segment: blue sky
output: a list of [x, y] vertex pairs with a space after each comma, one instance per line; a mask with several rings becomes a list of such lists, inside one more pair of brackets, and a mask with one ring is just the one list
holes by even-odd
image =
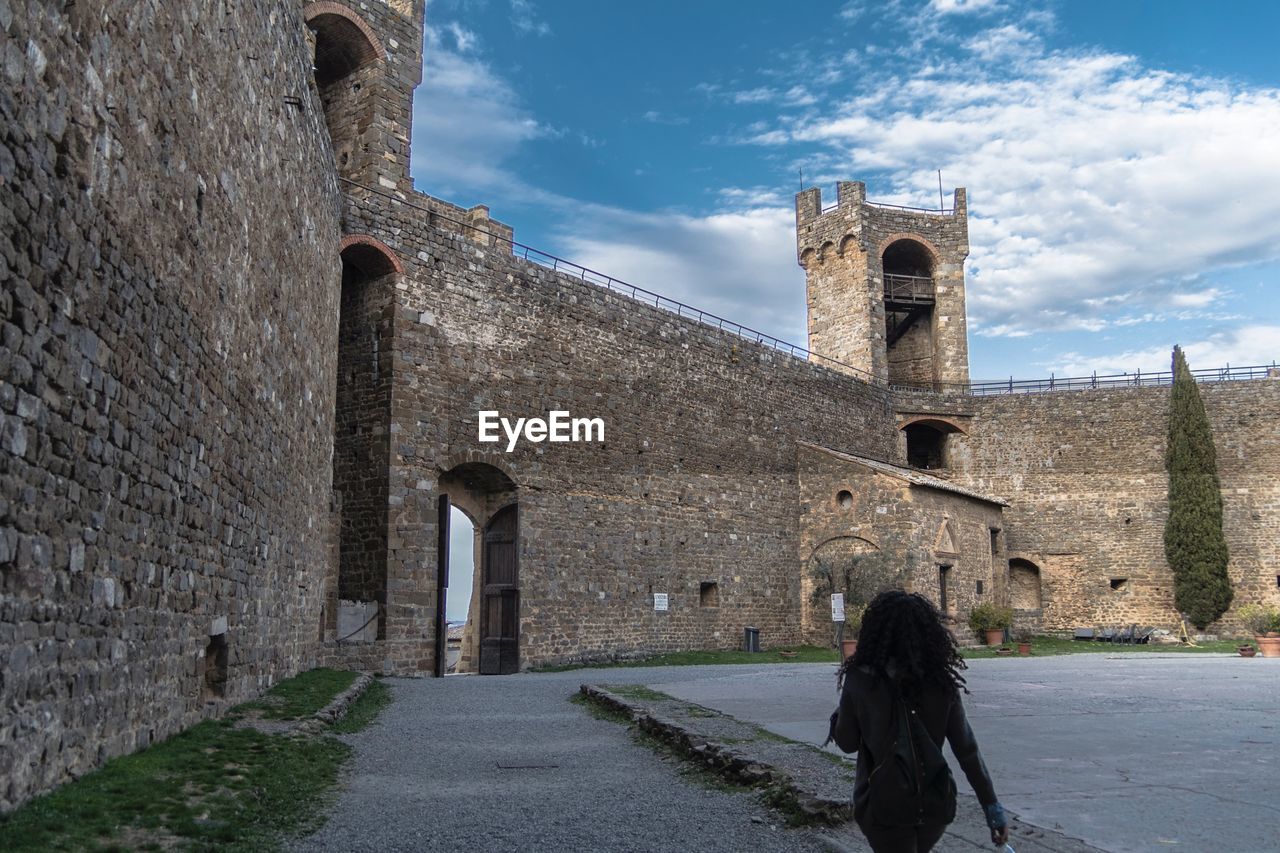
[[938, 168], [946, 188], [969, 188], [971, 253], [967, 267], [971, 373], [975, 379], [1164, 369], [1172, 343], [1184, 345], [1193, 367], [1269, 363], [1280, 355], [1280, 67], [1273, 41], [1280, 28], [1280, 4], [1260, 3], [937, 0], [787, 4], [759, 2], [604, 3], [597, 0], [429, 0], [423, 83], [414, 102], [413, 173], [418, 189], [463, 205], [483, 203], [514, 228], [518, 240], [802, 345], [805, 341], [804, 278], [795, 260], [793, 196], [803, 178], [831, 200], [836, 180], [864, 180], [873, 201], [936, 206]]

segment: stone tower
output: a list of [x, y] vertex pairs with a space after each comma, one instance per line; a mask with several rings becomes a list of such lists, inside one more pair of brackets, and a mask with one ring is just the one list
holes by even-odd
[[320, 0], [303, 4], [303, 14], [314, 50], [314, 73], [330, 134], [337, 175], [365, 186], [386, 190], [410, 190], [409, 167], [413, 91], [421, 79], [425, 0], [370, 0], [366, 2]]
[[838, 363], [831, 366], [865, 378], [898, 386], [947, 390], [949, 386], [969, 382], [963, 265], [968, 253], [966, 196], [963, 188], [955, 189], [952, 211], [928, 211], [867, 202], [863, 182], [840, 182], [837, 205], [824, 211], [819, 188], [805, 190], [796, 195], [798, 263], [806, 270], [809, 348], [820, 362], [824, 357]]

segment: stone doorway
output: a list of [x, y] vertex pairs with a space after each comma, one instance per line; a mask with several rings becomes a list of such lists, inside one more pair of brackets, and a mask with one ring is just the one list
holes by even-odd
[[[467, 462], [451, 468], [439, 478], [442, 502], [447, 508], [441, 510], [437, 651], [437, 673], [509, 674], [520, 670], [519, 633], [520, 607], [519, 574], [519, 512], [516, 482], [502, 470], [485, 462]], [[465, 609], [465, 622], [459, 626], [456, 616]], [[465, 607], [460, 606], [459, 596], [465, 596]]]

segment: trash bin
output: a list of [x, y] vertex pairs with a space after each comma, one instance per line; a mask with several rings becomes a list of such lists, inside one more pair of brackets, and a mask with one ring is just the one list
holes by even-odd
[[755, 627], [744, 627], [744, 651], [757, 653], [760, 652], [759, 629]]

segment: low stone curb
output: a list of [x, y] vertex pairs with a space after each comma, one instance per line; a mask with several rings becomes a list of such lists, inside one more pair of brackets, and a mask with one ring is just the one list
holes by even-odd
[[311, 718], [303, 721], [296, 726], [295, 733], [313, 734], [321, 731], [344, 716], [350, 707], [365, 691], [373, 682], [373, 676], [362, 672], [351, 685], [336, 696], [324, 707], [313, 714]]
[[[732, 781], [766, 789], [773, 804], [800, 814], [809, 823], [838, 824], [852, 819], [852, 763], [842, 769], [811, 746], [781, 739], [760, 742], [761, 729], [706, 708], [673, 699], [658, 701], [635, 699], [615, 693], [603, 686], [582, 684], [581, 693], [601, 705], [628, 716], [639, 728], [669, 743], [719, 775]], [[793, 768], [810, 772], [794, 773]]]
[[[815, 837], [835, 853], [867, 853], [870, 849], [852, 820], [853, 758], [837, 764], [815, 747], [770, 735], [758, 727], [707, 708], [670, 697], [638, 699], [619, 694], [604, 686], [583, 684], [580, 693], [598, 704], [629, 717], [637, 727], [675, 746], [678, 750], [727, 779], [766, 789], [772, 804], [801, 814], [807, 822], [827, 824], [829, 828]], [[1010, 814], [1010, 843], [1021, 853], [1101, 853], [1098, 849], [1062, 833], [1028, 824]], [[972, 795], [961, 794], [956, 821], [949, 826], [938, 850], [994, 850], [977, 801]]]

